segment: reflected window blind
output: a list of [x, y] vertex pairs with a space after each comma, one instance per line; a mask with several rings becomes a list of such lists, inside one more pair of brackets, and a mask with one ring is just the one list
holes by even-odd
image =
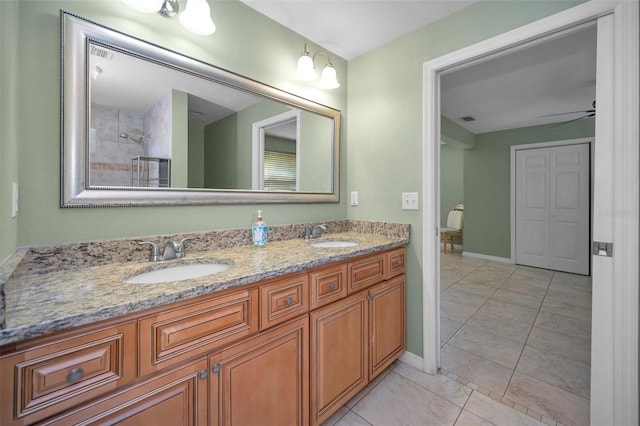
[[296, 155], [292, 154], [265, 150], [264, 155], [264, 189], [278, 191], [296, 191]]

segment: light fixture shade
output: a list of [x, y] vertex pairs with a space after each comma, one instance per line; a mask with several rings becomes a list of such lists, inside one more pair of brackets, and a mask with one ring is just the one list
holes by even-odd
[[164, 0], [122, 0], [123, 3], [132, 8], [141, 12], [148, 13], [154, 13], [159, 11], [162, 7]]
[[303, 52], [298, 61], [297, 68], [294, 77], [298, 80], [305, 81], [309, 81], [314, 80], [317, 76], [314, 67], [313, 61], [311, 57], [307, 52]]
[[188, 0], [186, 6], [185, 11], [179, 15], [179, 20], [184, 27], [195, 34], [204, 35], [209, 35], [214, 33], [216, 28], [214, 23], [211, 18], [210, 8], [207, 0]]
[[332, 64], [328, 63], [324, 69], [323, 68], [320, 84], [321, 87], [327, 89], [334, 89], [340, 87], [340, 85], [337, 79], [336, 71]]

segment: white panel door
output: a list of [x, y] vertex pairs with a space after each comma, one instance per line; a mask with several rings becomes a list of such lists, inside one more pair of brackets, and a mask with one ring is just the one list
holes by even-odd
[[516, 263], [531, 266], [585, 275], [589, 275], [590, 237], [589, 213], [590, 209], [590, 149], [588, 143], [564, 146], [521, 150], [516, 151]]

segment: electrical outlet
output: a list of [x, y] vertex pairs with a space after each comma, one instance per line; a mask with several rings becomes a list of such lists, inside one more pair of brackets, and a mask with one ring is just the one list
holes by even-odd
[[417, 192], [411, 192], [409, 193], [402, 193], [402, 210], [419, 210], [419, 196]]
[[16, 182], [12, 182], [12, 204], [11, 217], [13, 218], [17, 217], [18, 211], [18, 196], [19, 198], [18, 189], [18, 185]]
[[352, 191], [351, 194], [351, 204], [352, 206], [356, 206], [359, 204], [358, 199], [358, 191]]

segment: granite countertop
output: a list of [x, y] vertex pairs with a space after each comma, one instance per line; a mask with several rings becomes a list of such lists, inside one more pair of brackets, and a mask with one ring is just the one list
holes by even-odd
[[[15, 274], [20, 278], [4, 280], [4, 326], [0, 331], [0, 346], [85, 324], [107, 319], [238, 286], [377, 251], [406, 245], [409, 241], [408, 224], [405, 231], [395, 235], [384, 235], [368, 232], [355, 232], [353, 226], [345, 232], [325, 234], [321, 239], [343, 239], [357, 241], [357, 246], [338, 248], [323, 248], [313, 247], [303, 238], [295, 238], [271, 242], [262, 248], [244, 244], [223, 248], [203, 249], [187, 254], [184, 258], [153, 263], [143, 260], [116, 262], [94, 265], [90, 263], [44, 271], [35, 268]], [[153, 284], [124, 284], [122, 280], [146, 271], [185, 264], [203, 262], [218, 262], [232, 264], [229, 269], [212, 275], [186, 280]], [[28, 256], [30, 250], [20, 249], [14, 257]]]

